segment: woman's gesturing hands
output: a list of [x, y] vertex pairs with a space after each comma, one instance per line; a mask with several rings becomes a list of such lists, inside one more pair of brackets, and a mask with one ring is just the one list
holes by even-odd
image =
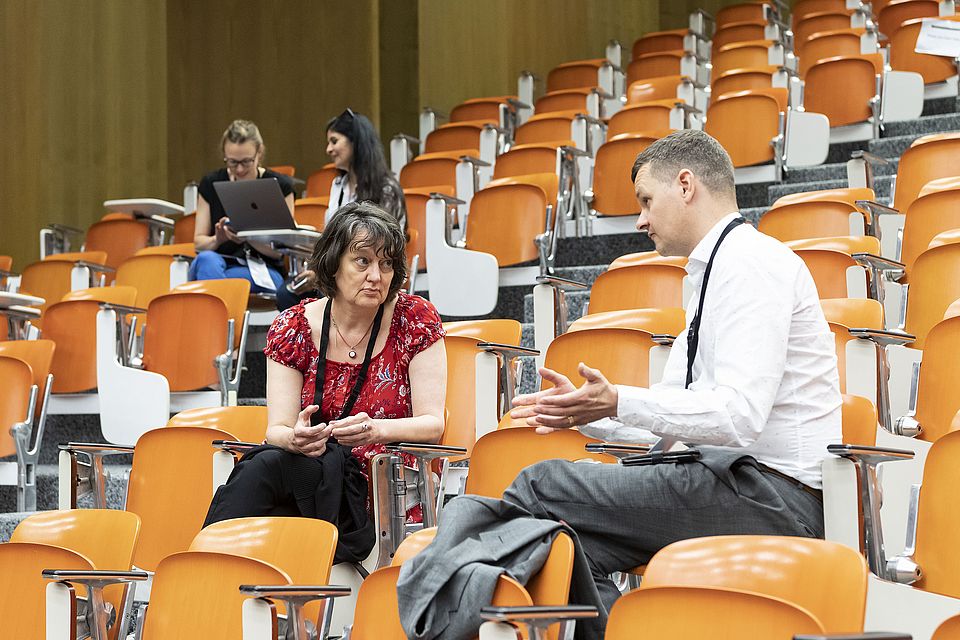
[[331, 433], [331, 426], [326, 424], [311, 426], [310, 421], [312, 415], [319, 410], [319, 406], [312, 404], [303, 409], [298, 415], [297, 421], [293, 429], [291, 444], [295, 450], [309, 457], [319, 457], [326, 451], [326, 443]]
[[351, 447], [383, 441], [376, 421], [372, 420], [365, 411], [330, 423], [332, 434], [340, 444]]

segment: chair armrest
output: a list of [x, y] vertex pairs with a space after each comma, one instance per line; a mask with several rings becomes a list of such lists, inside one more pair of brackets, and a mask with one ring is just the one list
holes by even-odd
[[530, 606], [498, 607], [490, 606], [481, 608], [480, 615], [482, 619], [495, 622], [521, 624], [542, 628], [561, 621], [597, 618], [599, 614], [595, 607], [583, 605], [559, 605], [557, 606]]
[[215, 440], [210, 444], [214, 447], [227, 452], [235, 454], [244, 454], [250, 450], [261, 445], [262, 443], [245, 442], [225, 440]]
[[[584, 119], [587, 123], [591, 125], [602, 126], [606, 126], [603, 121], [588, 114], [582, 113], [576, 114], [576, 118], [580, 118]], [[605, 94], [605, 97], [613, 98], [609, 94]]]
[[678, 451], [655, 451], [647, 453], [629, 456], [621, 460], [621, 465], [626, 466], [646, 466], [669, 463], [676, 464], [697, 461], [701, 456], [700, 451], [696, 449], [687, 449]]
[[146, 581], [150, 575], [144, 571], [83, 570], [66, 570], [46, 569], [41, 572], [44, 579], [103, 587], [115, 584], [140, 581]]
[[15, 272], [4, 270], [0, 270], [0, 277], [17, 277], [21, 274]]
[[500, 354], [507, 359], [511, 359], [520, 356], [535, 356], [540, 355], [540, 351], [536, 349], [519, 346], [488, 342], [481, 342], [477, 344], [477, 348], [486, 352]]
[[239, 589], [241, 593], [247, 596], [281, 600], [298, 604], [303, 604], [314, 600], [344, 597], [352, 594], [352, 590], [349, 586], [327, 585], [316, 586], [310, 585], [295, 585], [285, 584], [283, 585], [240, 585]]
[[901, 215], [900, 211], [891, 207], [879, 203], [874, 201], [864, 200], [859, 200], [854, 203], [860, 209], [868, 212], [872, 215]]
[[479, 158], [472, 156], [465, 155], [459, 157], [460, 161], [467, 162], [477, 167], [487, 167], [491, 166], [491, 164]]
[[84, 235], [84, 231], [78, 228], [58, 223], [54, 223], [46, 226], [46, 228], [57, 232], [75, 235]]
[[890, 448], [859, 445], [839, 444], [832, 444], [827, 447], [828, 453], [856, 461], [861, 460], [869, 464], [877, 464], [888, 461], [912, 459], [915, 455], [914, 451]]
[[438, 199], [443, 200], [445, 204], [450, 205], [463, 205], [467, 203], [461, 199], [436, 192], [431, 192], [429, 195], [431, 199]]
[[587, 157], [591, 155], [588, 152], [579, 148], [566, 145], [563, 145], [558, 148], [565, 154], [568, 154], [572, 156], [580, 156]]
[[901, 345], [908, 344], [916, 340], [916, 336], [902, 331], [897, 331], [866, 328], [849, 328], [850, 335], [857, 338], [869, 340], [880, 346], [897, 345]]
[[890, 161], [883, 157], [864, 150], [853, 150], [850, 155], [850, 159], [861, 159], [873, 165], [891, 165]]
[[668, 334], [651, 334], [651, 340], [658, 345], [665, 346], [671, 346], [676, 340], [676, 336]]
[[506, 102], [510, 105], [516, 109], [532, 109], [533, 107], [525, 102], [518, 99], [512, 98], [508, 98]]
[[860, 264], [880, 271], [893, 272], [901, 272], [905, 271], [905, 265], [901, 262], [868, 253], [855, 253], [850, 256]]
[[615, 456], [622, 459], [626, 456], [634, 455], [645, 454], [649, 451], [651, 445], [628, 444], [622, 443], [601, 442], [597, 443], [589, 443], [585, 445], [585, 451], [589, 453], [600, 454], [607, 454]]
[[539, 284], [547, 284], [555, 286], [565, 286], [577, 289], [589, 289], [591, 285], [574, 280], [551, 275], [541, 275], [536, 277], [536, 282]]
[[463, 456], [467, 451], [465, 447], [423, 443], [415, 443], [401, 442], [386, 445], [386, 450], [392, 452], [407, 453], [423, 459], [429, 461], [437, 458]]
[[912, 640], [912, 635], [898, 632], [865, 632], [858, 634], [837, 634], [815, 635], [795, 635], [792, 640]]
[[417, 138], [408, 134], [403, 133], [399, 133], [394, 135], [392, 139], [395, 140], [403, 140], [411, 144], [416, 144], [418, 145], [422, 142]]
[[674, 108], [678, 108], [685, 112], [685, 114], [690, 115], [701, 115], [703, 112], [699, 109], [680, 100], [677, 100], [674, 104]]
[[114, 273], [117, 269], [103, 265], [83, 260], [79, 260], [72, 263], [77, 267], [84, 267], [96, 272], [107, 273]]
[[69, 442], [67, 443], [58, 445], [59, 450], [71, 453], [84, 453], [106, 455], [133, 454], [135, 449], [134, 446], [115, 445], [95, 443]]
[[123, 315], [127, 314], [146, 313], [148, 309], [137, 307], [105, 302], [101, 302], [98, 308], [107, 310], [109, 309], [116, 310], [119, 314]]

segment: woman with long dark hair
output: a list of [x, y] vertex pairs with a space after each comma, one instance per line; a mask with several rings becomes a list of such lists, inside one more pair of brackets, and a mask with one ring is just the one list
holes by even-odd
[[382, 142], [368, 117], [348, 109], [328, 122], [326, 128], [327, 144], [326, 151], [339, 172], [331, 187], [329, 206], [326, 219], [327, 224], [339, 208], [351, 202], [370, 201], [397, 219], [402, 229], [406, 232], [406, 208], [402, 190], [398, 182], [389, 169], [384, 155]]

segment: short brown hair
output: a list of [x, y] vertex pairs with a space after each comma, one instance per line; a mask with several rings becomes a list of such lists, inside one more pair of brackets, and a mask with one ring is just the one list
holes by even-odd
[[631, 170], [631, 181], [635, 183], [637, 174], [644, 165], [649, 164], [651, 175], [661, 181], [672, 181], [681, 169], [687, 168], [697, 176], [710, 192], [718, 196], [736, 197], [735, 187], [734, 168], [729, 155], [716, 139], [703, 131], [695, 130], [681, 130], [657, 140], [638, 155]]
[[369, 202], [348, 203], [337, 210], [325, 228], [308, 265], [316, 274], [317, 289], [329, 299], [333, 299], [337, 292], [335, 276], [340, 266], [340, 259], [346, 251], [371, 247], [392, 261], [393, 275], [386, 300], [392, 300], [402, 287], [407, 276], [405, 250], [406, 240], [398, 221], [379, 207]]

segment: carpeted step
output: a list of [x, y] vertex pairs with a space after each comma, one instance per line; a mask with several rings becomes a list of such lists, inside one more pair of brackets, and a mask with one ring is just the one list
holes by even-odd
[[[584, 315], [589, 299], [589, 291], [579, 290], [568, 290], [565, 297], [568, 305], [568, 321], [572, 322]], [[524, 322], [530, 323], [534, 322], [533, 306], [533, 296], [532, 293], [524, 297]]]
[[960, 113], [948, 113], [922, 117], [912, 121], [886, 123], [883, 132], [883, 137], [892, 137], [910, 135], [921, 136], [934, 133], [956, 131], [960, 130]]
[[[37, 498], [37, 506], [38, 510], [58, 509], [58, 467], [54, 464], [37, 465], [36, 474]], [[130, 469], [129, 465], [105, 465], [107, 476], [106, 496], [109, 508], [122, 508], [125, 500], [126, 489]], [[0, 486], [0, 513], [11, 513], [17, 509], [16, 486]], [[92, 508], [92, 496], [83, 496], [79, 501], [79, 507]]]
[[[848, 186], [847, 179], [839, 180], [817, 182], [801, 183], [785, 183], [770, 188], [770, 201], [772, 202], [781, 197], [788, 194], [802, 192], [838, 188], [844, 188]], [[878, 200], [889, 202], [893, 180], [893, 176], [880, 176], [875, 179], [875, 189]]]
[[960, 112], [960, 98], [954, 97], [948, 97], [925, 100], [922, 115], [927, 116], [954, 113]]
[[766, 206], [769, 204], [767, 200], [767, 191], [769, 187], [776, 183], [756, 183], [754, 184], [740, 184], [736, 185], [736, 195], [739, 206], [746, 208], [752, 208]]
[[561, 238], [558, 242], [557, 255], [554, 268], [602, 264], [608, 264], [621, 255], [653, 249], [653, 244], [646, 235], [635, 232], [622, 234], [600, 235], [579, 238], [575, 237]]
[[755, 226], [761, 217], [766, 211], [768, 207], [760, 207], [746, 208], [740, 207], [740, 214], [752, 224]]
[[900, 157], [903, 153], [919, 136], [910, 134], [910, 135], [887, 137], [872, 141], [870, 145], [870, 153], [887, 159], [893, 164], [889, 165], [874, 166], [875, 175], [887, 175], [896, 173], [896, 168]]

